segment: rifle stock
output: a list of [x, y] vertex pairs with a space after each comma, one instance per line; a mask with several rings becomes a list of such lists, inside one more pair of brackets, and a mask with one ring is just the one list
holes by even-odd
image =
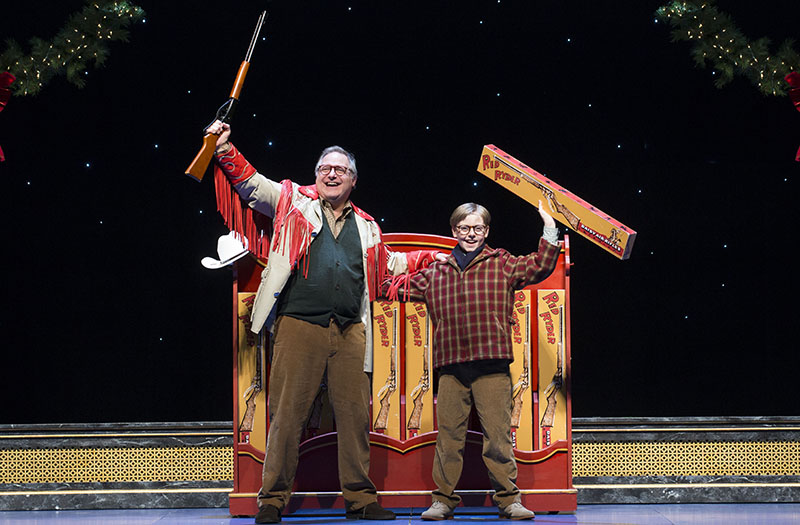
[[543, 416], [541, 420], [541, 427], [552, 427], [554, 423], [554, 419], [557, 402], [557, 395], [562, 387], [562, 370], [559, 358], [559, 365], [551, 383], [547, 387], [544, 392], [547, 402], [546, 408]]
[[388, 427], [388, 420], [390, 404], [390, 398], [396, 389], [396, 370], [394, 365], [396, 348], [393, 344], [391, 351], [390, 361], [391, 365], [390, 373], [385, 384], [378, 393], [380, 404], [380, 409], [375, 421], [374, 426], [374, 430], [385, 431]]
[[418, 432], [421, 426], [421, 418], [423, 407], [423, 395], [421, 392], [417, 397], [413, 398], [413, 404], [414, 404], [412, 412], [409, 418], [407, 428], [408, 430]]
[[389, 398], [391, 394], [388, 390], [382, 398], [381, 396], [380, 403], [381, 405], [378, 416], [376, 418], [374, 425], [374, 430], [386, 430], [388, 426], [388, 414], [390, 406]]
[[555, 213], [560, 213], [574, 230], [578, 230], [577, 229], [581, 220], [564, 205], [558, 202], [556, 198], [555, 193], [551, 190], [542, 186], [541, 184], [535, 183], [543, 193], [551, 209]]
[[194, 159], [184, 173], [193, 178], [199, 182], [203, 179], [205, 173], [213, 157], [216, 145], [217, 136], [212, 134], [205, 134], [201, 148]]
[[246, 401], [246, 410], [239, 427], [239, 432], [251, 432], [254, 425], [256, 402], [257, 391], [253, 390], [251, 394]]
[[554, 423], [554, 419], [557, 402], [556, 397], [561, 386], [555, 386], [553, 382], [548, 387], [549, 392], [546, 396], [547, 403], [545, 411], [541, 421], [541, 427], [552, 427]]

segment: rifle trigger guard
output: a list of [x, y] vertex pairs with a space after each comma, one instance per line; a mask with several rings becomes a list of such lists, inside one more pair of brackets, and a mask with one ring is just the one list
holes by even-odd
[[232, 120], [234, 111], [236, 107], [238, 101], [234, 98], [229, 98], [226, 102], [222, 104], [218, 110], [217, 109], [216, 119], [224, 123], [230, 123]]
[[208, 128], [216, 121], [218, 120], [224, 123], [228, 123], [228, 124], [232, 121], [234, 110], [238, 101], [234, 98], [231, 98], [228, 100], [219, 107], [216, 113], [215, 119], [204, 128], [203, 132], [207, 133]]

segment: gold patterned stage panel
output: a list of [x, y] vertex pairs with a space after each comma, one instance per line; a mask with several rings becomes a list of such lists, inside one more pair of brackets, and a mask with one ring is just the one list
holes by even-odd
[[[139, 447], [0, 449], [0, 484], [124, 482], [233, 480], [233, 450], [231, 446], [193, 447]], [[573, 444], [573, 476], [578, 477], [678, 477], [701, 476], [797, 476], [800, 472], [800, 441], [774, 441], [614, 442]]]
[[62, 449], [34, 449], [0, 450], [0, 484], [57, 483], [91, 483], [230, 480], [233, 476], [233, 456], [231, 446], [217, 447], [80, 448]]
[[[208, 506], [220, 506], [235, 483], [231, 422], [210, 423], [89, 425], [0, 425], [0, 509], [11, 510], [66, 508], [92, 508], [105, 498], [118, 508]], [[578, 419], [577, 441], [572, 444], [572, 468], [579, 503], [623, 503], [632, 499], [648, 503], [667, 503], [678, 497], [687, 502], [749, 502], [797, 501], [800, 494], [800, 418], [762, 418], [731, 422], [724, 418], [693, 418], [655, 422], [651, 418]], [[239, 491], [237, 499], [255, 498], [256, 484]], [[249, 473], [257, 483], [261, 463], [244, 454], [238, 460], [251, 459], [256, 469]], [[415, 452], [413, 439], [405, 454]]]
[[642, 442], [574, 443], [573, 476], [580, 477], [729, 476], [800, 476], [800, 443], [795, 441], [761, 442], [746, 441], [740, 442], [716, 442], [680, 442], [648, 443]]

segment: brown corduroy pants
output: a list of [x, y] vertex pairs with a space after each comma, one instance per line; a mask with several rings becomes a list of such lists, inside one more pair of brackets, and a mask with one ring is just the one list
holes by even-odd
[[502, 509], [513, 503], [522, 501], [516, 484], [517, 468], [511, 441], [511, 380], [507, 374], [490, 374], [476, 378], [470, 386], [464, 386], [454, 375], [442, 375], [439, 379], [437, 410], [438, 433], [432, 475], [437, 488], [432, 495], [434, 501], [441, 501], [453, 509], [460, 503], [461, 499], [454, 491], [462, 472], [464, 451], [468, 426], [468, 421], [473, 398], [484, 436], [482, 454], [494, 492], [493, 501]]
[[364, 370], [365, 344], [365, 332], [363, 323], [355, 323], [342, 330], [332, 321], [328, 327], [324, 327], [283, 315], [275, 323], [268, 403], [270, 420], [266, 456], [262, 473], [262, 487], [258, 496], [259, 507], [271, 505], [283, 510], [288, 504], [298, 464], [299, 442], [324, 374], [327, 368], [328, 395], [334, 410], [337, 432], [339, 479], [347, 510], [357, 510], [377, 500], [377, 492], [369, 476], [369, 379]]

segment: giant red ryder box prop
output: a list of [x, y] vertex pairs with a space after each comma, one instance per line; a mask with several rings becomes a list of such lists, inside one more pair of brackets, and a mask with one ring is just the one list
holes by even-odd
[[[510, 368], [513, 383], [512, 437], [522, 503], [536, 512], [575, 511], [578, 493], [572, 484], [572, 436], [571, 419], [569, 239], [565, 236], [555, 270], [545, 281], [515, 292], [511, 326], [514, 360]], [[424, 303], [377, 300], [372, 305], [373, 337], [373, 360], [370, 443], [370, 476], [377, 488], [379, 501], [383, 506], [424, 508], [431, 505], [432, 468], [437, 435], [437, 376], [432, 368], [432, 342], [435, 329]], [[234, 486], [228, 497], [231, 515], [255, 515], [270, 422], [266, 408], [269, 391], [270, 350], [268, 333], [261, 339], [250, 332], [250, 312], [264, 263], [251, 255], [234, 263], [233, 284], [233, 342]], [[300, 508], [343, 508], [344, 502], [338, 480], [336, 423], [325, 383], [321, 386], [310, 415], [297, 415], [307, 419], [299, 448], [299, 464], [287, 513]], [[466, 506], [493, 507], [491, 482], [482, 460], [483, 437], [479, 420], [474, 412], [469, 420], [462, 475], [456, 489]], [[395, 251], [426, 249], [451, 250], [457, 242], [454, 238], [412, 233], [383, 234], [385, 242]]]
[[538, 202], [547, 203], [549, 211], [554, 218], [610, 253], [623, 260], [629, 258], [637, 233], [587, 202], [493, 145], [485, 145], [478, 166], [478, 171], [538, 208]]

